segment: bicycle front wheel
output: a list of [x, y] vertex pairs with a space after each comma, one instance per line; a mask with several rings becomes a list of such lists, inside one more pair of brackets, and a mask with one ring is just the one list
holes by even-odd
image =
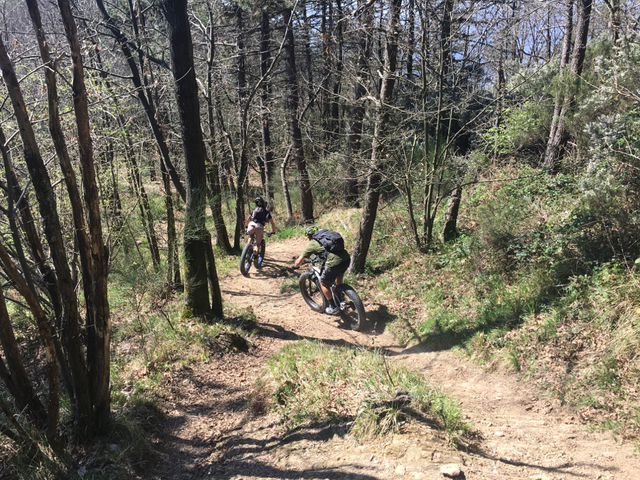
[[328, 304], [328, 302], [324, 296], [317, 278], [310, 272], [304, 272], [299, 279], [299, 286], [303, 298], [309, 307], [314, 311], [323, 313]]
[[262, 268], [265, 254], [265, 243], [264, 239], [262, 239], [260, 247], [258, 256], [254, 256], [254, 265], [257, 269]]
[[240, 271], [244, 277], [248, 277], [250, 268], [253, 261], [253, 248], [252, 244], [246, 244], [241, 255], [240, 262]]
[[357, 331], [360, 329], [362, 323], [365, 319], [365, 311], [362, 301], [356, 291], [350, 286], [346, 284], [340, 284], [335, 287], [335, 292], [340, 302], [340, 316], [350, 326], [352, 330]]

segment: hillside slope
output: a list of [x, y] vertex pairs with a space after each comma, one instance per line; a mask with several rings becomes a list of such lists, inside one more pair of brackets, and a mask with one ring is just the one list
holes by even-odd
[[[369, 324], [359, 333], [342, 327], [335, 317], [313, 313], [307, 307], [298, 293], [279, 293], [279, 285], [287, 274], [284, 270], [304, 245], [304, 238], [267, 244], [267, 258], [261, 271], [252, 270], [250, 278], [245, 278], [236, 270], [222, 280], [224, 301], [234, 305], [253, 308], [262, 332], [250, 352], [213, 360], [166, 382], [176, 388], [172, 397], [165, 399], [167, 410], [173, 420], [158, 441], [157, 447], [165, 453], [165, 459], [146, 478], [268, 479], [277, 478], [426, 478], [443, 478], [439, 468], [448, 462], [460, 465], [465, 479], [506, 478], [551, 479], [566, 478], [631, 480], [638, 478], [640, 463], [630, 443], [617, 443], [610, 434], [589, 433], [580, 420], [540, 394], [533, 385], [518, 381], [516, 376], [498, 371], [487, 371], [461, 360], [436, 345], [422, 345], [405, 348], [379, 328], [395, 314], [371, 299], [366, 303]], [[274, 416], [242, 407], [243, 402], [254, 392], [254, 382], [268, 356], [288, 342], [306, 338], [331, 343], [382, 349], [394, 360], [421, 372], [431, 384], [440, 386], [461, 402], [463, 411], [476, 434], [472, 445], [465, 451], [452, 449], [441, 434], [424, 423], [413, 421], [404, 424], [397, 435], [355, 445], [344, 434], [344, 429], [336, 427], [301, 428], [287, 434]]]

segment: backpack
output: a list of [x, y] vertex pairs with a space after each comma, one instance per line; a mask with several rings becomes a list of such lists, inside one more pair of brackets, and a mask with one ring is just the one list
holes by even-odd
[[342, 237], [339, 233], [325, 229], [320, 229], [312, 234], [312, 238], [320, 243], [325, 249], [325, 257], [329, 253], [336, 253], [340, 252], [344, 250], [344, 241]]
[[268, 211], [263, 207], [256, 207], [252, 213], [251, 220], [262, 225], [265, 225], [268, 219]]

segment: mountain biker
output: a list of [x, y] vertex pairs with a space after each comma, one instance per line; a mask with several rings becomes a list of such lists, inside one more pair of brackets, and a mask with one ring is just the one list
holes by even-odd
[[256, 235], [256, 243], [253, 248], [256, 255], [259, 253], [259, 247], [261, 244], [266, 223], [269, 222], [271, 226], [271, 235], [275, 234], [275, 224], [271, 214], [267, 208], [267, 204], [262, 197], [258, 196], [254, 201], [256, 206], [251, 214], [246, 221], [247, 230], [246, 232], [248, 236], [247, 243], [251, 243], [251, 235]]
[[325, 298], [329, 301], [329, 305], [325, 311], [329, 314], [334, 315], [340, 311], [340, 307], [335, 305], [331, 291], [331, 287], [334, 282], [338, 285], [343, 283], [343, 277], [350, 264], [351, 259], [349, 253], [344, 249], [336, 253], [328, 252], [317, 240], [313, 239], [313, 234], [319, 230], [314, 224], [306, 228], [305, 233], [309, 240], [301, 254], [294, 262], [293, 268], [299, 268], [306, 258], [310, 257], [314, 254], [325, 258], [324, 265], [320, 278], [321, 288]]

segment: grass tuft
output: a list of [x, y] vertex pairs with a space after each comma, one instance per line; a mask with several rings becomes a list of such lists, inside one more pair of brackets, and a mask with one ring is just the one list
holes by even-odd
[[350, 433], [358, 439], [385, 434], [396, 430], [398, 426], [411, 417], [427, 416], [445, 430], [452, 442], [456, 442], [468, 431], [468, 426], [462, 421], [459, 404], [447, 397], [438, 389], [430, 387], [420, 375], [391, 363], [380, 353], [356, 348], [332, 346], [317, 342], [303, 341], [285, 347], [270, 359], [259, 381], [260, 398], [268, 398], [268, 406], [279, 415], [281, 423], [289, 429], [320, 422], [330, 422], [350, 426]]

